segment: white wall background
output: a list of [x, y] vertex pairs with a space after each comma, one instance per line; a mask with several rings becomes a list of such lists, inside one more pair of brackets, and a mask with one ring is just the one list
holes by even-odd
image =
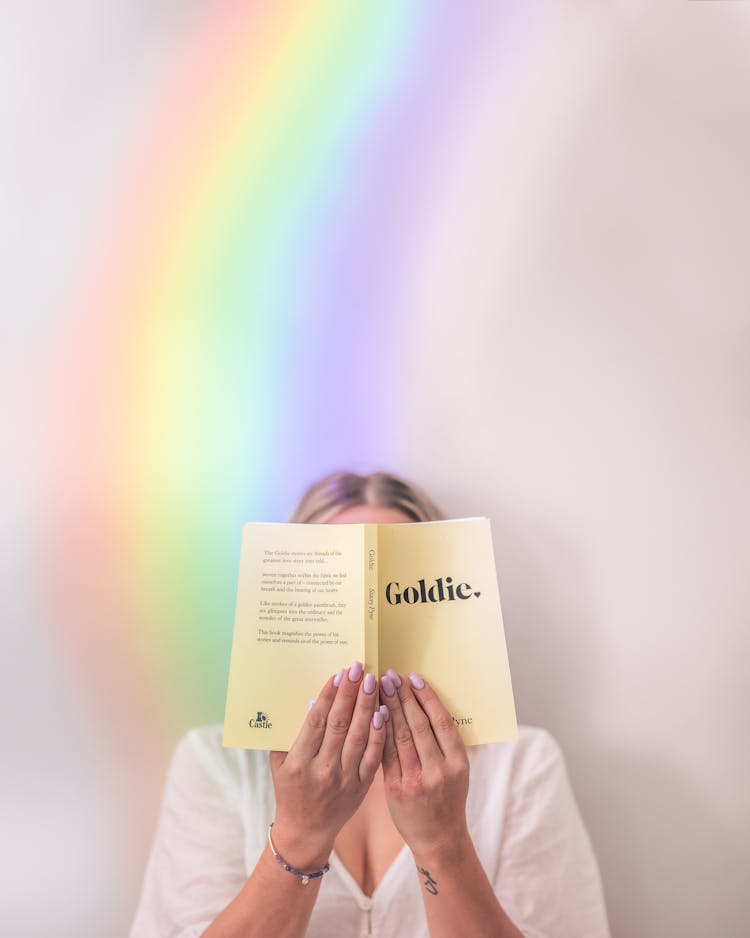
[[[747, 933], [750, 834], [748, 712], [750, 504], [750, 259], [748, 255], [750, 207], [750, 26], [747, 4], [692, 2], [666, 8], [570, 2], [539, 5], [539, 26], [520, 83], [509, 92], [502, 69], [488, 62], [465, 136], [455, 142], [456, 184], [434, 208], [434, 235], [406, 287], [404, 306], [419, 313], [420, 334], [403, 333], [413, 349], [411, 393], [394, 419], [414, 421], [415, 446], [389, 455], [391, 463], [422, 481], [452, 514], [491, 513], [520, 717], [549, 727], [561, 741], [602, 868], [614, 934], [623, 938], [740, 938]], [[94, 235], [98, 207], [118, 169], [123, 144], [178, 33], [189, 4], [69, 0], [62, 6], [6, 4], [2, 12], [7, 49], [2, 55], [5, 258], [3, 365], [6, 404], [17, 402], [32, 372], [35, 330], [55, 326], [56, 305]], [[5, 770], [1, 789], [5, 836], [3, 930], [17, 935], [98, 936], [125, 933], [139, 884], [132, 862], [117, 854], [105, 789], [115, 767], [103, 763], [71, 678], [39, 626], [34, 597], [34, 534], [27, 529], [22, 413], [10, 406], [3, 435], [11, 453], [1, 491], [7, 536], [3, 552]], [[144, 812], [153, 821], [160, 793], [155, 780]], [[496, 122], [486, 120], [493, 96], [504, 102]]]
[[[688, 4], [686, 10], [630, 20], [630, 30], [611, 31], [600, 21], [561, 24], [548, 50], [559, 62], [560, 85], [519, 90], [516, 119], [498, 128], [476, 127], [476, 140], [465, 140], [465, 185], [451, 208], [434, 213], [451, 221], [426, 253], [426, 263], [445, 272], [433, 292], [428, 271], [420, 272], [414, 295], [434, 311], [434, 328], [421, 337], [412, 418], [428, 420], [408, 467], [417, 478], [436, 478], [456, 515], [492, 510], [514, 681], [521, 719], [548, 727], [560, 738], [603, 871], [613, 932], [620, 936], [747, 935], [750, 814], [748, 723], [750, 568], [750, 264], [749, 112], [750, 62], [747, 21], [730, 23], [724, 4]], [[470, 478], [472, 496], [459, 493]]]

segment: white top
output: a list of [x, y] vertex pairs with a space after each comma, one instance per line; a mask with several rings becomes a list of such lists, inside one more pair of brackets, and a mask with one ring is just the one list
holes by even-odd
[[[609, 932], [597, 864], [572, 793], [560, 748], [545, 730], [521, 726], [518, 742], [469, 747], [470, 783], [466, 816], [476, 851], [503, 908], [526, 938], [608, 938]], [[178, 743], [169, 769], [160, 817], [130, 938], [197, 938], [235, 897], [254, 868], [266, 844], [268, 823], [274, 818], [275, 801], [267, 752], [223, 748], [221, 724], [190, 730]], [[370, 898], [364, 895], [334, 852], [311, 917], [307, 938], [361, 938], [429, 938], [419, 880], [409, 848], [403, 848]]]

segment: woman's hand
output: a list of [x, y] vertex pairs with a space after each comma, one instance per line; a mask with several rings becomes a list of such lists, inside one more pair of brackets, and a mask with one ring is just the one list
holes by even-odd
[[377, 682], [373, 674], [362, 676], [362, 663], [356, 662], [348, 669], [343, 669], [327, 681], [309, 712], [298, 736], [288, 753], [272, 752], [270, 758], [276, 798], [276, 814], [273, 831], [274, 846], [287, 862], [299, 869], [319, 869], [327, 860], [338, 832], [359, 806], [372, 782], [381, 760], [385, 739], [383, 714], [378, 711]]
[[466, 749], [452, 718], [431, 687], [420, 677], [411, 673], [408, 682], [390, 670], [381, 680], [380, 696], [389, 709], [383, 764], [386, 798], [393, 821], [412, 852], [420, 882], [429, 933], [434, 938], [474, 937], [492, 935], [498, 938], [523, 938], [521, 934], [502, 908], [477, 854], [468, 831], [465, 814], [469, 779], [469, 764]]
[[381, 677], [380, 692], [382, 702], [388, 707], [390, 718], [386, 725], [386, 739], [382, 760], [386, 799], [394, 823], [415, 856], [428, 855], [464, 841], [468, 835], [465, 810], [469, 779], [469, 764], [466, 749], [452, 718], [432, 688], [416, 674], [411, 674], [407, 681], [392, 671]]

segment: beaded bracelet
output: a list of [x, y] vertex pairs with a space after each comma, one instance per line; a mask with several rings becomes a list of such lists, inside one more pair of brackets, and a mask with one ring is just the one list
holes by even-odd
[[326, 863], [322, 869], [314, 872], [304, 872], [294, 868], [286, 862], [276, 850], [271, 838], [271, 832], [274, 822], [271, 822], [268, 829], [268, 842], [273, 855], [277, 862], [287, 871], [300, 878], [302, 885], [307, 885], [310, 880], [321, 877], [330, 870], [330, 864]]

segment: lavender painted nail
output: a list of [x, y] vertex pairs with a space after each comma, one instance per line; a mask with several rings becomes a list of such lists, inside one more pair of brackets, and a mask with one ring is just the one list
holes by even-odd
[[334, 677], [333, 682], [334, 686], [338, 687], [340, 684], [346, 669], [342, 667]]
[[409, 679], [411, 683], [414, 688], [420, 690], [425, 687], [425, 683], [423, 679], [418, 675], [413, 672], [409, 674]]
[[363, 689], [365, 693], [370, 694], [375, 690], [376, 682], [375, 676], [371, 673], [366, 673], [363, 683]]
[[402, 683], [400, 676], [396, 673], [394, 669], [390, 668], [386, 671], [387, 676], [391, 678], [392, 681], [397, 688], [401, 687]]
[[381, 686], [385, 694], [390, 697], [394, 695], [396, 689], [391, 678], [387, 675], [383, 675], [381, 678]]
[[382, 728], [384, 721], [382, 713], [378, 710], [374, 712], [372, 720], [374, 728], [378, 730]]
[[379, 711], [382, 715], [385, 722], [389, 722], [388, 721], [390, 717], [389, 711], [386, 705], [380, 705]]
[[357, 682], [360, 678], [362, 674], [363, 670], [363, 664], [359, 661], [355, 661], [352, 665], [349, 670], [349, 680], [352, 682]]

